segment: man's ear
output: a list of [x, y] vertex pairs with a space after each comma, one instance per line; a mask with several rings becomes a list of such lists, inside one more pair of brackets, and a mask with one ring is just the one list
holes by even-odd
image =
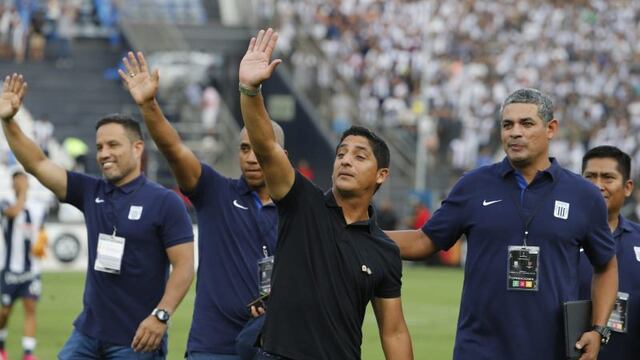
[[628, 179], [623, 185], [625, 194], [625, 198], [629, 197], [633, 194], [634, 188], [634, 184], [633, 180]]
[[380, 185], [381, 185], [385, 182], [387, 178], [390, 174], [390, 172], [389, 168], [381, 168], [377, 170], [376, 179], [376, 183]]
[[547, 124], [547, 136], [550, 141], [555, 135], [558, 129], [558, 120], [556, 119], [551, 119]]

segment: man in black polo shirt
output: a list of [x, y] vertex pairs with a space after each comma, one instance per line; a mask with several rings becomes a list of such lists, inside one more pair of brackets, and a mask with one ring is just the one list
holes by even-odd
[[410, 336], [402, 313], [400, 293], [401, 283], [401, 261], [398, 248], [377, 226], [370, 202], [375, 192], [388, 176], [389, 151], [384, 141], [365, 128], [353, 127], [345, 132], [337, 148], [332, 178], [334, 186], [325, 193], [294, 170], [283, 149], [276, 141], [260, 90], [261, 83], [270, 77], [280, 60], [269, 61], [277, 40], [277, 32], [260, 30], [256, 38], [252, 38], [248, 50], [241, 62], [239, 73], [242, 113], [252, 146], [265, 175], [268, 191], [277, 204], [280, 222], [271, 293], [263, 335], [263, 347], [259, 359], [323, 359], [340, 360], [359, 359], [362, 336], [361, 328], [368, 302], [372, 301], [379, 327], [382, 345], [387, 359], [413, 359]]

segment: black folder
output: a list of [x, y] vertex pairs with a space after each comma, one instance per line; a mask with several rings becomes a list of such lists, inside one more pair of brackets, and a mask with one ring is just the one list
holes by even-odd
[[591, 315], [592, 305], [591, 300], [581, 300], [579, 301], [570, 301], [563, 304], [564, 323], [565, 331], [565, 346], [567, 359], [575, 360], [579, 358], [581, 354], [581, 350], [576, 349], [575, 345], [585, 331], [589, 331], [591, 327]]

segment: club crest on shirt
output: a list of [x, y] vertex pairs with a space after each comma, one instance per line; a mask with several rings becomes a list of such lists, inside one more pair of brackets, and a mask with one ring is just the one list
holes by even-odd
[[634, 250], [636, 258], [636, 260], [640, 262], [640, 247], [636, 246], [634, 246]]
[[555, 202], [554, 213], [554, 217], [566, 220], [568, 217], [570, 204], [568, 203], [556, 200]]
[[139, 220], [141, 217], [142, 212], [143, 208], [142, 206], [136, 206], [132, 205], [129, 212], [128, 217], [129, 220]]

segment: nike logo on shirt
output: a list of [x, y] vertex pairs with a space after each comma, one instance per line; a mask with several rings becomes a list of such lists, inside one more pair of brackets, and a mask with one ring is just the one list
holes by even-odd
[[482, 204], [484, 206], [488, 206], [502, 201], [502, 199], [498, 200], [488, 201], [484, 200]]
[[244, 210], [248, 210], [248, 207], [243, 206], [238, 203], [237, 200], [234, 200], [233, 203], [233, 205], [239, 208]]
[[103, 203], [104, 201], [105, 200], [98, 198], [100, 197], [96, 197], [95, 199], [95, 203]]

